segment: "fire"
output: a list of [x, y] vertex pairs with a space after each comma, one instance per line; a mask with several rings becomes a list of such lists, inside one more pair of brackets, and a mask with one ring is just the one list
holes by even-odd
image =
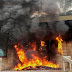
[[41, 46], [45, 46], [45, 42], [43, 41], [41, 41]]
[[63, 41], [61, 37], [60, 38], [60, 34], [58, 38], [57, 36], [56, 39], [58, 42], [58, 52], [61, 54], [63, 54], [62, 47], [62, 41]]
[[33, 49], [33, 51], [36, 51], [36, 42], [32, 42], [34, 43], [31, 45]]
[[25, 51], [24, 53], [23, 49], [19, 49], [16, 44], [14, 47], [16, 50], [19, 60], [20, 60], [23, 64], [25, 59], [26, 61]]
[[[31, 68], [29, 67], [36, 68], [38, 66], [45, 66], [54, 68], [58, 68], [59, 66], [60, 65], [56, 64], [53, 62], [46, 60], [46, 58], [40, 58], [38, 54], [38, 52], [31, 54], [32, 58], [30, 59], [28, 59], [25, 53], [25, 50], [23, 49], [23, 45], [17, 44], [19, 45], [15, 45], [14, 47], [16, 50], [18, 58], [20, 62], [21, 63], [19, 63], [15, 66], [13, 70], [22, 70], [26, 68]], [[32, 51], [36, 51], [36, 45], [35, 41], [32, 45], [31, 43], [32, 49], [33, 47]], [[41, 41], [41, 46], [44, 46], [45, 44], [45, 42], [43, 41]]]

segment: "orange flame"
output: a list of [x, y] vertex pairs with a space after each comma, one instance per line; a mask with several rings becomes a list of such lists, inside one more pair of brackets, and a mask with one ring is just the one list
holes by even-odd
[[56, 39], [58, 42], [58, 52], [61, 54], [63, 54], [62, 47], [62, 41], [63, 41], [60, 36], [60, 34], [58, 38], [57, 36]]
[[43, 41], [41, 41], [41, 46], [45, 46], [45, 42]]
[[[38, 55], [37, 51], [36, 54], [31, 54], [32, 57], [32, 59], [29, 59], [26, 57], [25, 51], [23, 50], [23, 46], [21, 45], [21, 47], [17, 45], [20, 45], [19, 44], [14, 46], [15, 49], [16, 49], [16, 50], [20, 63], [17, 64], [14, 68], [13, 70], [21, 70], [24, 69], [28, 67], [29, 68], [29, 67], [36, 68], [36, 66], [47, 66], [47, 67], [58, 68], [59, 66], [58, 64], [56, 64], [50, 61], [46, 60], [45, 58], [41, 58]], [[36, 50], [36, 43], [33, 43], [32, 46], [34, 48], [32, 51], [35, 51]], [[43, 42], [43, 45], [44, 45], [44, 42]], [[20, 48], [22, 48], [20, 49]], [[20, 48], [19, 48], [20, 47]]]

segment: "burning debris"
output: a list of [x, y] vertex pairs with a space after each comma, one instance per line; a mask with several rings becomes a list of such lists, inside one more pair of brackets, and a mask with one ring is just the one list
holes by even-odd
[[[54, 62], [49, 61], [47, 60], [47, 56], [41, 57], [39, 57], [39, 52], [38, 54], [37, 50], [34, 49], [36, 49], [36, 46], [33, 46], [35, 44], [32, 44], [32, 48], [31, 50], [28, 50], [32, 52], [28, 54], [32, 55], [31, 56], [29, 59], [28, 56], [26, 54], [27, 51], [25, 51], [23, 45], [19, 44], [17, 45], [14, 46], [14, 47], [16, 50], [18, 58], [20, 62], [21, 63], [19, 63], [15, 66], [13, 70], [24, 70], [25, 69], [26, 71], [26, 67], [28, 69], [33, 68], [37, 68], [38, 66], [42, 67], [46, 66], [47, 67], [55, 68], [59, 68], [59, 65], [54, 63]], [[44, 46], [45, 42], [41, 41], [41, 46]], [[40, 50], [43, 51], [43, 49]], [[37, 51], [35, 52], [33, 51]], [[19, 49], [19, 47], [20, 47], [20, 48]], [[39, 47], [39, 49], [40, 49], [40, 48]]]

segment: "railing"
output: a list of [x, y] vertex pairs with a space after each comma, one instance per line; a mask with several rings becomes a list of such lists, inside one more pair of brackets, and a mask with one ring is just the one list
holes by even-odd
[[70, 71], [72, 71], [71, 66], [72, 63], [71, 56], [63, 56], [63, 69], [65, 72], [65, 62], [68, 62], [70, 67]]

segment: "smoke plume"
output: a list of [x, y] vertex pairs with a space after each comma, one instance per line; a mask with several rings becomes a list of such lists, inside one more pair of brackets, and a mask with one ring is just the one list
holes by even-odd
[[[54, 35], [62, 34], [61, 35], [65, 34], [65, 32], [67, 32], [69, 28], [65, 23], [66, 22], [62, 21], [54, 22], [53, 19], [58, 17], [60, 10], [60, 9], [57, 4], [57, 0], [0, 0], [1, 1], [0, 4], [1, 2], [0, 7], [1, 7], [0, 12], [0, 18], [1, 28], [0, 32], [3, 33], [7, 33], [9, 35], [9, 39], [12, 40], [14, 39], [19, 40], [26, 40], [26, 41], [30, 39], [32, 36], [31, 36], [32, 34], [37, 38], [43, 39], [45, 36], [50, 34], [51, 33]], [[44, 22], [41, 26], [40, 19], [39, 15], [36, 15], [36, 16], [32, 18], [29, 16], [34, 15], [32, 14], [36, 12], [37, 10], [39, 14], [42, 12], [41, 16], [42, 14], [46, 14], [46, 16], [49, 22], [48, 21], [46, 25]]]

